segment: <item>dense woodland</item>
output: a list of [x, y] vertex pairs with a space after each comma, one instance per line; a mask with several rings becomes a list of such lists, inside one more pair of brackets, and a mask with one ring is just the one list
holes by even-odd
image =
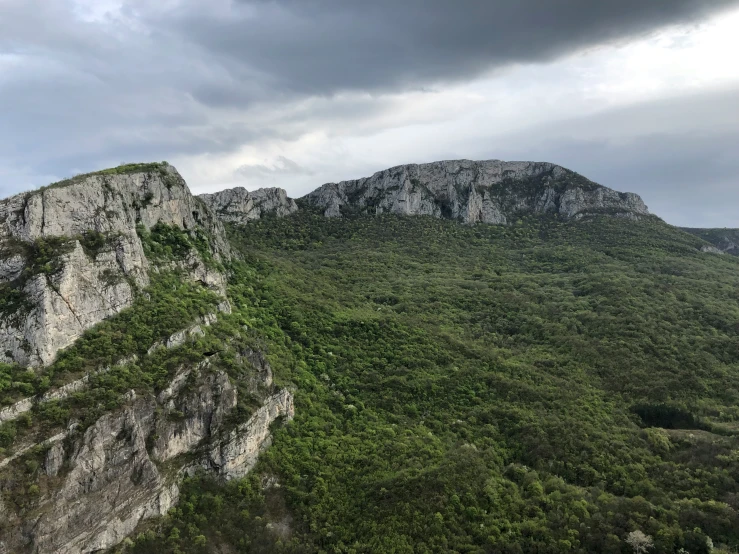
[[433, 218], [367, 217], [332, 220], [304, 211], [289, 218], [261, 220], [230, 232], [244, 259], [231, 265], [230, 297], [240, 317], [265, 338], [278, 381], [296, 386], [296, 419], [276, 432], [276, 439], [251, 477], [224, 485], [197, 476], [186, 483], [180, 507], [122, 548], [131, 552], [453, 552], [476, 553], [633, 552], [628, 534], [640, 530], [652, 539], [654, 553], [735, 551], [739, 538], [739, 259], [700, 252], [701, 240], [654, 219], [638, 222], [602, 217], [573, 222], [533, 218], [508, 226], [468, 226]]
[[[92, 329], [43, 373], [33, 374], [12, 366], [0, 367], [2, 405], [136, 353], [140, 356], [92, 379], [90, 388], [61, 403], [40, 404], [31, 414], [0, 428], [0, 446], [8, 451], [23, 434], [52, 431], [75, 416], [83, 427], [120, 404], [126, 390], [156, 391], [166, 384], [178, 364], [224, 349], [238, 331], [268, 353], [278, 385], [295, 387], [296, 417], [289, 425], [275, 426], [275, 440], [248, 478], [223, 484], [201, 475], [185, 481], [179, 505], [166, 517], [151, 522], [114, 550], [138, 554], [228, 552], [323, 553], [487, 553], [632, 552], [635, 530], [652, 538], [648, 553], [736, 551], [739, 546], [739, 258], [699, 252], [704, 241], [653, 218], [637, 222], [603, 216], [570, 223], [552, 218], [524, 218], [511, 226], [469, 225], [423, 217], [358, 217], [328, 220], [305, 209], [286, 219], [266, 219], [228, 230], [237, 255], [226, 268], [233, 314], [223, 315], [201, 340], [147, 356], [142, 349], [216, 307], [218, 297], [168, 271], [157, 274], [132, 308]], [[155, 260], [182, 259], [192, 248], [207, 254], [207, 238], [160, 226], [149, 232], [139, 229], [148, 255]], [[22, 511], [45, 486], [32, 454], [5, 493]], [[243, 372], [224, 354], [218, 362], [238, 382]], [[254, 409], [246, 396], [241, 411]]]

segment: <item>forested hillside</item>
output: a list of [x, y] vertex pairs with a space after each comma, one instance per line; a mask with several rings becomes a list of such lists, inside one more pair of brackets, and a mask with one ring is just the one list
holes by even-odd
[[520, 219], [508, 226], [470, 225], [428, 217], [367, 216], [327, 219], [305, 207], [285, 219], [267, 218], [228, 229], [235, 255], [228, 268], [233, 317], [263, 338], [278, 383], [295, 385], [295, 421], [276, 431], [274, 441], [249, 477], [223, 485], [206, 476], [186, 480], [178, 507], [117, 548], [126, 552], [482, 553], [635, 552], [636, 530], [651, 538], [650, 553], [734, 551], [739, 547], [739, 258], [701, 253], [702, 240], [649, 216], [638, 221], [597, 216], [569, 222], [547, 215]]

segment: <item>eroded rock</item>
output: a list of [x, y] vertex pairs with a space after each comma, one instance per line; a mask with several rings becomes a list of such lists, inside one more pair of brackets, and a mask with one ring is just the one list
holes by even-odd
[[567, 218], [578, 218], [593, 214], [603, 214], [637, 219], [650, 214], [638, 194], [621, 193], [594, 183], [571, 171], [551, 163], [456, 160], [417, 165], [403, 165], [379, 172], [368, 178], [326, 184], [304, 197], [307, 202], [322, 209], [325, 217], [339, 217], [346, 213], [422, 215], [459, 220], [468, 223], [508, 224], [522, 215], [552, 213]]
[[298, 206], [293, 199], [289, 198], [285, 190], [278, 188], [265, 188], [248, 192], [243, 186], [210, 194], [203, 194], [198, 197], [208, 205], [220, 220], [232, 223], [243, 224], [253, 220], [259, 219], [269, 214], [279, 217], [284, 217], [298, 210]]

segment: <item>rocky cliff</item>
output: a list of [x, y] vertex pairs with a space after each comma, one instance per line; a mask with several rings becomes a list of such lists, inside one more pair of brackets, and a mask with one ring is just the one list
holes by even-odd
[[197, 196], [212, 209], [219, 219], [228, 222], [242, 224], [252, 220], [259, 219], [269, 214], [282, 217], [297, 211], [298, 207], [294, 200], [288, 197], [285, 190], [278, 188], [266, 188], [253, 191], [248, 191], [242, 187], [238, 187], [210, 194], [204, 194]]
[[347, 213], [422, 215], [454, 219], [469, 223], [508, 224], [521, 215], [552, 213], [567, 218], [578, 218], [593, 214], [604, 214], [632, 218], [647, 216], [649, 212], [639, 196], [632, 193], [620, 193], [592, 182], [574, 172], [550, 163], [459, 160], [399, 166], [379, 172], [368, 178], [326, 184], [303, 198], [306, 202], [321, 209], [326, 217], [338, 217]]
[[138, 395], [131, 391], [123, 408], [103, 416], [82, 433], [73, 427], [33, 450], [41, 453], [43, 476], [37, 481], [35, 496], [25, 497], [18, 490], [20, 477], [11, 464], [5, 471], [0, 499], [0, 553], [22, 552], [68, 554], [94, 552], [114, 546], [134, 531], [137, 525], [148, 518], [164, 515], [178, 500], [180, 480], [183, 476], [204, 469], [226, 479], [243, 476], [254, 464], [260, 451], [270, 444], [270, 425], [279, 418], [291, 419], [294, 411], [292, 394], [285, 389], [266, 395], [261, 405], [247, 421], [234, 427], [227, 422], [237, 405], [237, 389], [226, 374], [205, 361], [181, 370], [159, 395]]
[[[150, 263], [145, 256], [137, 228], [151, 229], [160, 223], [207, 236], [215, 259], [228, 258], [229, 250], [220, 222], [203, 202], [192, 196], [184, 181], [173, 167], [164, 163], [129, 166], [82, 176], [0, 201], [0, 284], [3, 294], [0, 325], [0, 361], [36, 366], [50, 363], [60, 349], [69, 345], [86, 329], [130, 305], [136, 290], [148, 284]], [[222, 279], [206, 269], [195, 252], [186, 266], [195, 279], [217, 288], [222, 288]]]
[[[246, 345], [239, 318], [232, 315], [223, 268], [232, 255], [221, 220], [204, 201], [193, 196], [176, 170], [166, 163], [128, 165], [78, 177], [0, 201], [0, 361], [44, 367], [54, 360], [59, 350], [72, 344], [85, 330], [135, 304], [133, 300], [171, 293], [154, 286], [164, 277], [195, 282], [215, 293], [192, 287], [207, 298], [211, 313], [183, 311], [183, 306], [172, 306], [173, 315], [162, 314], [156, 321], [173, 320], [178, 331], [147, 344], [136, 344], [136, 353], [103, 367], [84, 366], [84, 356], [70, 363], [51, 389], [40, 388], [38, 394], [5, 404], [0, 411], [0, 525], [0, 553], [71, 554], [101, 551], [117, 544], [146, 519], [164, 514], [177, 502], [181, 477], [204, 470], [222, 479], [242, 477], [254, 466], [261, 451], [271, 443], [270, 426], [277, 420], [293, 418], [293, 394], [274, 388], [271, 368], [264, 353]], [[220, 216], [230, 222], [228, 213], [241, 213], [247, 220], [268, 213], [284, 215], [297, 208], [284, 192], [275, 189], [246, 194], [226, 190]], [[52, 378], [55, 366], [35, 368], [41, 381]], [[154, 330], [154, 319], [135, 319], [133, 324]], [[88, 408], [105, 415], [84, 417]], [[117, 340], [131, 339], [125, 332]], [[38, 415], [46, 411], [59, 417]]]

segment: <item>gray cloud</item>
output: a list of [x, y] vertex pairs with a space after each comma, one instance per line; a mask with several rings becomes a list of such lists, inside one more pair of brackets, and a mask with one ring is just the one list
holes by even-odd
[[[514, 63], [544, 62], [577, 50], [622, 41], [674, 24], [698, 21], [711, 13], [739, 4], [739, 0], [622, 0], [618, 2], [527, 0], [406, 0], [402, 2], [384, 0], [176, 0], [157, 4], [144, 0], [123, 0], [121, 9], [103, 13], [104, 0], [0, 0], [0, 178], [0, 196], [61, 177], [127, 161], [224, 154], [272, 140], [295, 141], [319, 125], [327, 136], [353, 129], [367, 137], [381, 127], [394, 101], [391, 96], [404, 91], [441, 90], [449, 82], [463, 82]], [[577, 141], [565, 137], [555, 146], [531, 140], [531, 134], [514, 157], [562, 160], [585, 174], [624, 176], [659, 191], [665, 171], [634, 158], [632, 177], [607, 158], [609, 154], [628, 155], [600, 136]], [[312, 180], [314, 169], [271, 153], [277, 164], [252, 164], [241, 167], [235, 177], [249, 180]], [[662, 137], [665, 164], [669, 155], [688, 160], [680, 148], [693, 148], [689, 132]], [[694, 152], [712, 161], [715, 132]], [[480, 145], [457, 146], [456, 155], [471, 158]], [[86, 1], [99, 13], [93, 17], [83, 16]], [[506, 157], [503, 148], [482, 157]], [[323, 158], [317, 165], [324, 169], [332, 160]]]
[[252, 180], [273, 182], [277, 176], [312, 175], [313, 172], [301, 166], [294, 161], [284, 156], [278, 156], [274, 163], [270, 165], [264, 164], [245, 164], [239, 167], [235, 172], [237, 176]]
[[651, 211], [670, 223], [681, 226], [712, 227], [739, 226], [739, 158], [735, 155], [739, 148], [739, 88], [715, 92], [649, 102], [608, 111], [597, 115], [530, 128], [512, 135], [488, 138], [484, 150], [471, 144], [466, 147], [480, 157], [498, 157], [506, 159], [532, 159], [554, 162], [572, 169], [599, 183], [621, 191], [637, 192], [644, 198]]
[[[735, 0], [632, 0], [611, 1], [571, 0], [556, 3], [550, 0], [402, 0], [310, 0], [239, 0], [230, 6], [226, 16], [197, 2], [186, 4], [168, 18], [176, 32], [192, 37], [208, 51], [226, 58], [234, 71], [247, 67], [269, 77], [272, 89], [286, 93], [329, 94], [343, 90], [363, 90], [384, 91], [402, 88], [420, 88], [429, 83], [466, 79], [495, 68], [516, 62], [546, 61], [574, 50], [616, 41], [666, 25], [695, 20], [714, 10], [737, 4]], [[198, 96], [201, 101], [214, 104], [249, 102], [248, 94], [229, 94], [203, 89]]]

